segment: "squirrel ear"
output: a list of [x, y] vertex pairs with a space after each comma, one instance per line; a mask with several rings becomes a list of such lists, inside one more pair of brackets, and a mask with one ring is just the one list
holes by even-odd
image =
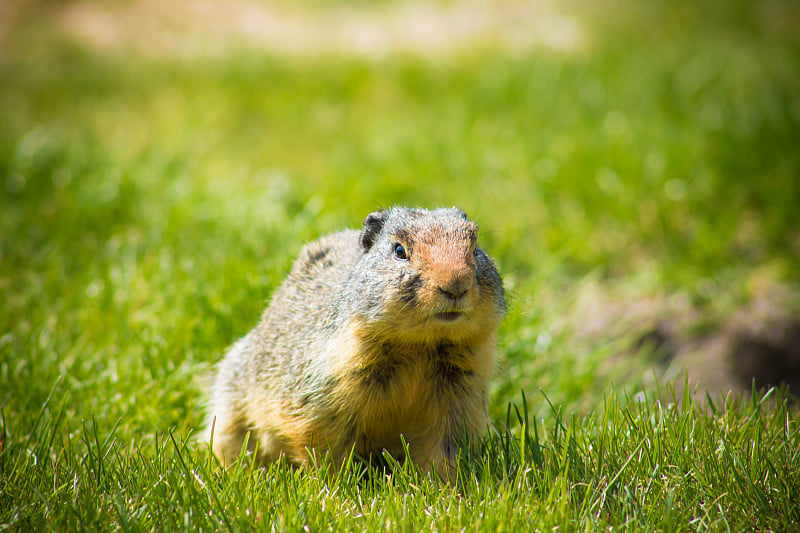
[[365, 251], [367, 251], [371, 248], [384, 225], [389, 211], [383, 210], [370, 213], [364, 220], [360, 237], [360, 241]]

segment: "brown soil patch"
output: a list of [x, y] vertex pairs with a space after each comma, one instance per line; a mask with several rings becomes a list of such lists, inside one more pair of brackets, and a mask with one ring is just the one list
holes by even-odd
[[677, 392], [681, 393], [686, 379], [702, 403], [708, 393], [712, 399], [721, 399], [730, 393], [747, 395], [753, 388], [763, 389], [785, 385], [794, 396], [800, 397], [800, 292], [795, 288], [774, 284], [758, 289], [748, 302], [731, 313], [710, 318], [708, 309], [700, 309], [682, 295], [651, 297], [622, 295], [599, 285], [588, 286], [578, 299], [574, 313], [566, 325], [588, 342], [618, 338], [632, 339], [630, 348], [608, 364], [624, 364], [626, 358], [642, 350], [650, 354], [654, 371], [660, 380], [675, 383]]

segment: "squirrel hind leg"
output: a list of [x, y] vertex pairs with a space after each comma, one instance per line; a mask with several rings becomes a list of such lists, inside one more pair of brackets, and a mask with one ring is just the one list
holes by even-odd
[[213, 452], [224, 466], [229, 466], [240, 454], [247, 439], [247, 451], [254, 452], [256, 444], [256, 436], [247, 426], [244, 421], [229, 409], [221, 408], [214, 408], [211, 413], [206, 432], [206, 439], [210, 443]]
[[216, 375], [211, 390], [207, 411], [208, 415], [204, 438], [210, 443], [213, 452], [224, 466], [229, 466], [241, 453], [243, 447], [247, 441], [247, 450], [251, 453], [255, 451], [257, 438], [248, 420], [245, 405], [246, 391], [242, 390], [242, 384], [246, 383], [243, 372], [251, 343], [246, 337], [235, 343], [217, 367]]

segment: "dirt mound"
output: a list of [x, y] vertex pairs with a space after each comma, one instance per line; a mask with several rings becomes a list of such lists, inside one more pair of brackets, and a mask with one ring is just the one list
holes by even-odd
[[569, 320], [570, 328], [575, 331], [587, 342], [619, 338], [633, 339], [629, 348], [608, 364], [623, 364], [632, 354], [645, 353], [649, 356], [656, 374], [660, 380], [675, 383], [679, 393], [688, 377], [688, 385], [698, 393], [698, 399], [703, 400], [707, 391], [714, 398], [722, 398], [730, 392], [746, 394], [753, 388], [763, 389], [785, 385], [794, 396], [800, 397], [800, 292], [787, 286], [772, 285], [755, 293], [746, 304], [727, 314], [702, 309], [690, 302], [688, 297], [680, 295], [657, 297], [624, 297], [606, 288], [595, 286], [588, 289], [585, 296], [579, 297], [574, 318]]

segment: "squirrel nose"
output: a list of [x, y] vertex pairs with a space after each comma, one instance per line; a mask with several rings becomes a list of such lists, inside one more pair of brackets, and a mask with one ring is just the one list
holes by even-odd
[[456, 301], [463, 297], [468, 291], [470, 287], [470, 273], [465, 272], [454, 275], [448, 280], [443, 283], [439, 284], [438, 289], [440, 293], [452, 300]]
[[443, 294], [449, 298], [453, 300], [457, 300], [466, 294], [467, 288], [459, 286], [457, 287], [449, 287], [447, 288], [439, 287], [439, 291]]

